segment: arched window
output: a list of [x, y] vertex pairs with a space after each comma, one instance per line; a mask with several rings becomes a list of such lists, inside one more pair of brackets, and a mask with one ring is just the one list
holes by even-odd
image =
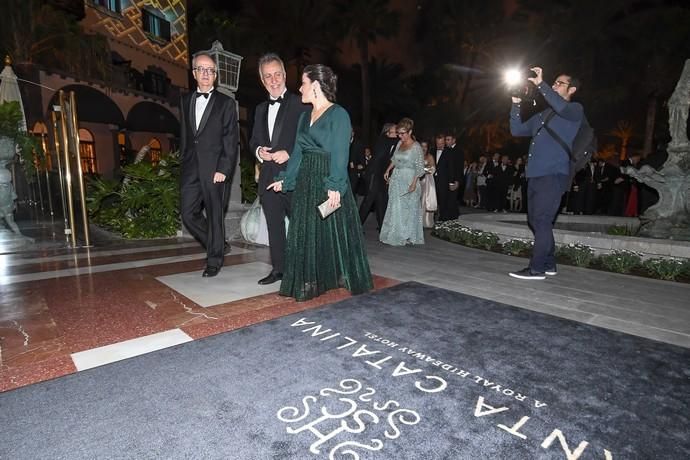
[[127, 144], [127, 140], [126, 136], [124, 132], [118, 132], [117, 139], [119, 151], [119, 157], [120, 167], [123, 167], [129, 163]]
[[151, 163], [154, 167], [160, 162], [161, 154], [162, 153], [160, 141], [156, 138], [152, 138], [148, 144], [150, 147], [150, 152]]
[[36, 122], [32, 130], [33, 135], [36, 136], [44, 151], [45, 157], [45, 166], [47, 170], [52, 170], [52, 162], [51, 151], [48, 147], [47, 136], [47, 129], [46, 125], [42, 122]]
[[95, 145], [93, 135], [87, 129], [79, 128], [79, 148], [82, 171], [85, 174], [95, 174], [97, 171], [96, 162]]

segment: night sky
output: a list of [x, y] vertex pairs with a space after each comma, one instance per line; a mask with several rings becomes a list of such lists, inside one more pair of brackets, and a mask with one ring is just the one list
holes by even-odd
[[[633, 126], [632, 148], [643, 149], [645, 138], [652, 135], [654, 149], [668, 141], [666, 103], [690, 54], [690, 2], [683, 0], [552, 0], [438, 0], [432, 1], [390, 0], [386, 10], [397, 17], [395, 33], [389, 37], [370, 35], [369, 51], [372, 93], [372, 127], [405, 116], [415, 117], [425, 137], [440, 129], [455, 129], [466, 134], [472, 125], [506, 120], [510, 102], [501, 80], [502, 70], [511, 65], [523, 66], [540, 65], [545, 69], [545, 80], [549, 82], [561, 72], [574, 73], [584, 80], [577, 99], [584, 104], [589, 119], [600, 137], [600, 144], [618, 142], [610, 133], [623, 120]], [[361, 121], [361, 87], [357, 49], [353, 37], [341, 31], [337, 11], [338, 1], [294, 0], [290, 2], [226, 0], [189, 0], [191, 50], [208, 48], [212, 39], [219, 38], [228, 49], [245, 57], [238, 100], [249, 108], [265, 96], [255, 76], [256, 57], [266, 51], [277, 51], [288, 61], [289, 89], [297, 90], [298, 68], [309, 63], [321, 62], [332, 66], [340, 76], [339, 102], [349, 110], [355, 124]], [[651, 116], [654, 123], [654, 132], [644, 130]]]

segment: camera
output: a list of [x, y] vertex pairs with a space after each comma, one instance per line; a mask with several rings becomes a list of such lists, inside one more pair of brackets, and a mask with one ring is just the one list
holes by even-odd
[[513, 97], [518, 97], [526, 101], [532, 101], [535, 99], [536, 87], [526, 79], [530, 78], [534, 78], [538, 75], [533, 70], [509, 69], [504, 74], [504, 81], [509, 93]]

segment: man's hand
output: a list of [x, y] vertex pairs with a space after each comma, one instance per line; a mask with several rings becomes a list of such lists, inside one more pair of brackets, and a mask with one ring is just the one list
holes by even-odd
[[268, 186], [267, 189], [268, 190], [272, 190], [276, 192], [281, 192], [282, 190], [283, 181], [276, 181]]
[[517, 104], [521, 102], [521, 98], [517, 97], [512, 96], [514, 97], [512, 97], [512, 102]]
[[272, 158], [273, 161], [278, 164], [282, 164], [288, 161], [289, 157], [288, 151], [284, 150], [281, 150], [274, 152], [271, 154]]
[[273, 161], [273, 156], [271, 152], [270, 153], [270, 148], [265, 147], [261, 146], [263, 147], [259, 147], [258, 154], [259, 152], [259, 157], [264, 161]]
[[449, 189], [450, 191], [454, 191], [458, 189], [459, 185], [459, 183], [458, 181], [454, 181], [456, 182], [449, 183]]
[[217, 172], [215, 172], [213, 178], [213, 183], [221, 183], [225, 181], [226, 177], [223, 173]]
[[533, 84], [538, 85], [543, 81], [542, 75], [543, 71], [543, 69], [539, 67], [534, 67], [529, 70], [533, 71], [536, 75], [537, 76], [528, 79], [529, 82], [530, 80]]

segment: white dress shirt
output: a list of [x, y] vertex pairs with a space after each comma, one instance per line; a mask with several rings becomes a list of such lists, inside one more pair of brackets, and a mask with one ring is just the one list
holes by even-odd
[[[282, 104], [278, 102], [279, 103], [268, 104], [268, 126], [269, 140], [272, 140], [273, 132], [278, 112]], [[260, 146], [256, 149], [255, 156], [262, 164], [264, 160], [259, 156], [259, 150]], [[280, 97], [284, 97], [287, 90], [285, 90]], [[279, 99], [270, 96], [270, 100], [274, 100]]]
[[[195, 106], [195, 121], [197, 130], [198, 130], [202, 118], [211, 96], [205, 97], [201, 96], [197, 98], [195, 93], [194, 97], [196, 97]], [[208, 92], [209, 96], [212, 93], [213, 89]], [[197, 92], [202, 93], [200, 89], [197, 88]]]

